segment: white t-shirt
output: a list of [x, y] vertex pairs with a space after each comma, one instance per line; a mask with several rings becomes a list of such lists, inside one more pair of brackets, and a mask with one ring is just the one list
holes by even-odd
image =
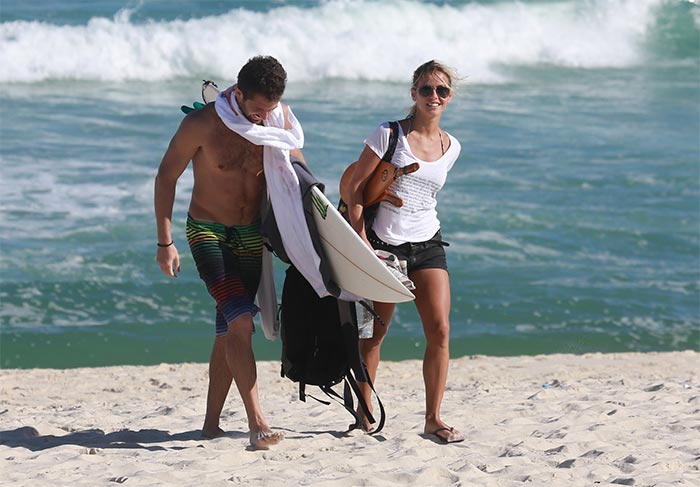
[[[460, 153], [462, 147], [455, 138], [445, 132], [442, 133], [450, 138], [450, 146], [439, 160], [431, 162], [423, 161], [415, 157], [411, 151], [405, 134], [399, 123], [399, 136], [392, 162], [396, 167], [403, 167], [418, 161], [420, 167], [416, 172], [400, 177], [391, 184], [389, 191], [403, 199], [403, 206], [399, 207], [387, 202], [381, 203], [374, 221], [372, 228], [379, 238], [391, 245], [399, 245], [406, 242], [420, 242], [428, 240], [441, 228], [436, 209], [437, 204], [436, 195], [445, 183], [448, 171], [452, 168]], [[364, 142], [380, 159], [387, 150], [390, 135], [389, 122], [380, 125]]]

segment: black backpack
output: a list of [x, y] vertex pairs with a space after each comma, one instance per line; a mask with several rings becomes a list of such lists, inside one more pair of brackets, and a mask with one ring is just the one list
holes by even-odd
[[[357, 382], [368, 382], [374, 390], [360, 354], [355, 303], [337, 299], [340, 290], [330, 277], [321, 246], [317, 244], [316, 231], [312, 213], [311, 188], [317, 185], [322, 191], [324, 186], [316, 180], [305, 165], [291, 161], [299, 180], [306, 220], [316, 250], [321, 259], [320, 271], [327, 289], [332, 295], [321, 298], [303, 276], [291, 263], [284, 248], [271, 206], [264, 211], [261, 230], [265, 244], [282, 260], [290, 265], [286, 272], [280, 308], [282, 350], [281, 365], [281, 375], [299, 383], [299, 399], [305, 402], [307, 395], [325, 404], [331, 404], [306, 393], [306, 385], [317, 386], [332, 399], [342, 404], [354, 418], [355, 422], [350, 429], [361, 427], [360, 416], [356, 411], [354, 397], [358, 400], [359, 408], [370, 423], [376, 422], [361, 394]], [[379, 423], [371, 434], [378, 433], [383, 427], [385, 420], [385, 410], [375, 390], [375, 395], [380, 413]], [[344, 382], [344, 389], [341, 397], [332, 387]]]
[[[341, 300], [331, 296], [320, 298], [311, 286], [293, 265], [287, 269], [282, 293], [281, 322], [282, 356], [281, 375], [299, 383], [299, 398], [304, 402], [307, 395], [325, 404], [331, 404], [306, 393], [306, 385], [316, 386], [332, 399], [342, 404], [355, 419], [355, 423], [350, 429], [360, 427], [360, 416], [356, 411], [353, 395], [357, 398], [359, 408], [370, 423], [375, 423], [356, 382], [368, 382], [374, 391], [360, 353], [356, 314], [354, 303]], [[375, 393], [380, 412], [379, 423], [371, 434], [378, 433], [383, 427], [385, 420], [385, 412], [381, 401]], [[332, 387], [344, 382], [343, 395], [338, 394]]]

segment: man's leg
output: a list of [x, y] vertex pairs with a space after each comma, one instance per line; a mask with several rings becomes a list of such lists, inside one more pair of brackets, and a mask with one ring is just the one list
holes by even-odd
[[255, 359], [252, 347], [252, 340], [253, 324], [251, 315], [246, 314], [229, 323], [225, 344], [225, 350], [226, 360], [244, 405], [248, 420], [251, 443], [255, 448], [265, 448], [278, 443], [283, 439], [283, 433], [272, 432], [263, 415], [259, 401], [257, 385], [257, 373]]
[[219, 423], [221, 413], [233, 379], [233, 376], [226, 359], [226, 337], [222, 336], [217, 336], [214, 343], [211, 354], [209, 364], [209, 384], [207, 398], [206, 412], [202, 435], [205, 438], [213, 438], [223, 435], [224, 431], [220, 427]]

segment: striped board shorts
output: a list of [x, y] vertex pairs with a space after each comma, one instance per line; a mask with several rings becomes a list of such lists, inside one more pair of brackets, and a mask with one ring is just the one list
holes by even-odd
[[228, 325], [238, 318], [245, 315], [255, 316], [259, 309], [254, 303], [261, 276], [263, 242], [260, 232], [260, 221], [245, 225], [227, 226], [217, 223], [194, 220], [188, 213], [186, 228], [186, 235], [200, 277], [204, 282], [210, 294], [216, 302], [216, 336], [225, 336], [228, 331]]

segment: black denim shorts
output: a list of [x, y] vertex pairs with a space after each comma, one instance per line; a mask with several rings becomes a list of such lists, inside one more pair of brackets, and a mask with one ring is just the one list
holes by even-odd
[[437, 268], [448, 271], [446, 255], [444, 247], [449, 246], [448, 242], [443, 241], [440, 230], [429, 240], [422, 242], [409, 242], [399, 245], [390, 245], [379, 238], [373, 230], [369, 230], [368, 235], [368, 240], [375, 250], [384, 250], [392, 253], [397, 256], [399, 260], [403, 260], [407, 262], [407, 270], [409, 274], [413, 271], [422, 269]]

